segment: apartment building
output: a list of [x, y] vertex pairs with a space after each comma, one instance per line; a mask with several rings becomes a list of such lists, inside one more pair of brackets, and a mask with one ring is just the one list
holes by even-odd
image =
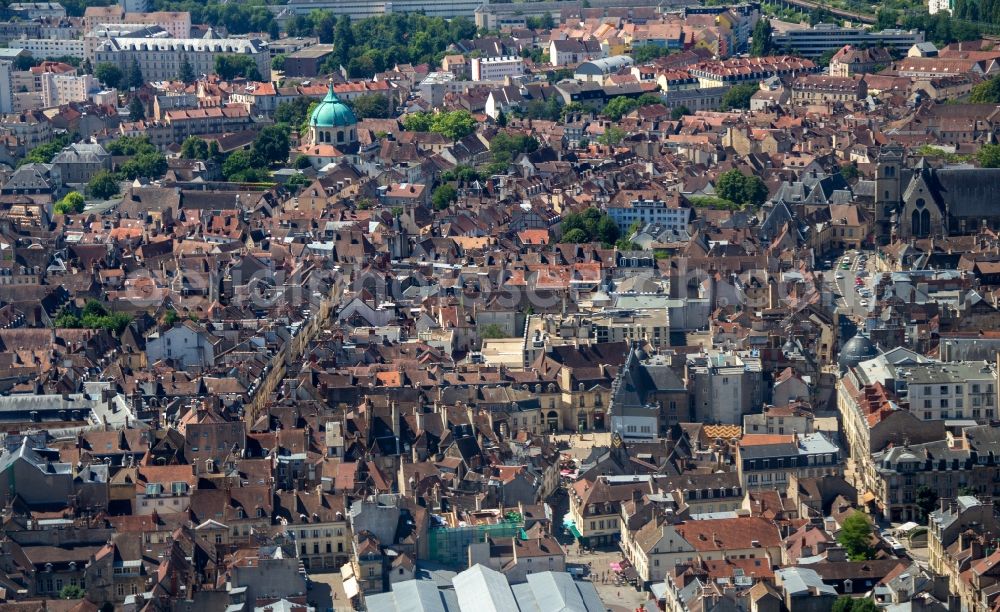
[[889, 520], [900, 521], [918, 520], [923, 511], [918, 503], [918, 491], [925, 488], [931, 490], [941, 498], [955, 498], [967, 492], [983, 499], [995, 499], [1000, 496], [1000, 481], [996, 476], [1000, 460], [1000, 437], [989, 425], [964, 428], [959, 434], [946, 433], [944, 439], [921, 444], [904, 444], [873, 454], [870, 470], [871, 491], [864, 499], [873, 505], [873, 509]]
[[100, 44], [95, 53], [95, 62], [110, 62], [125, 70], [133, 61], [137, 62], [146, 81], [170, 80], [177, 78], [185, 59], [195, 74], [214, 74], [216, 57], [228, 55], [244, 55], [252, 57], [262, 80], [268, 80], [270, 76], [270, 60], [266, 43], [258, 39], [243, 39], [206, 37], [201, 39], [181, 38], [112, 38]]
[[996, 416], [996, 395], [997, 375], [990, 362], [966, 362], [933, 363], [897, 368], [897, 380], [905, 384], [911, 412], [923, 420], [972, 419], [983, 424]]
[[621, 518], [620, 507], [623, 502], [632, 499], [634, 493], [650, 493], [650, 476], [601, 476], [593, 482], [582, 480], [575, 483], [570, 493], [569, 518], [573, 519], [570, 530], [577, 539], [592, 546], [610, 544], [618, 540], [621, 534]]
[[745, 83], [756, 83], [771, 76], [783, 77], [792, 77], [819, 71], [820, 67], [810, 60], [792, 56], [768, 56], [764, 57], [741, 57], [701, 62], [689, 68], [690, 74], [698, 79], [701, 88], [730, 87]]
[[128, 12], [120, 5], [112, 5], [107, 7], [90, 6], [85, 10], [83, 22], [85, 32], [90, 32], [102, 24], [142, 24], [150, 26], [156, 25], [161, 27], [174, 38], [185, 39], [191, 37], [191, 16], [189, 12], [183, 11]]
[[471, 76], [473, 81], [502, 81], [507, 78], [522, 76], [524, 72], [524, 59], [516, 56], [500, 56], [498, 57], [476, 58], [471, 59]]
[[617, 203], [613, 203], [608, 206], [607, 211], [608, 215], [623, 229], [631, 227], [636, 221], [643, 225], [655, 223], [671, 230], [687, 230], [692, 218], [692, 211], [678, 195], [668, 199], [637, 198]]
[[0, 113], [8, 113], [13, 112], [13, 96], [14, 88], [12, 74], [13, 76], [13, 63], [6, 61], [0, 61]]
[[298, 556], [307, 570], [336, 569], [349, 562], [351, 551], [351, 538], [342, 497], [319, 491], [280, 491], [275, 494], [275, 516], [284, 529], [286, 534], [292, 537], [298, 550]]
[[91, 75], [56, 74], [48, 71], [41, 76], [43, 104], [47, 107], [53, 107], [72, 102], [83, 102], [89, 100], [91, 95], [101, 90], [99, 81]]
[[157, 25], [129, 23], [119, 24], [101, 24], [85, 33], [82, 39], [84, 44], [84, 57], [94, 63], [96, 58], [96, 50], [104, 41], [114, 38], [170, 38], [170, 33]]
[[792, 86], [792, 102], [798, 104], [813, 104], [838, 102], [845, 103], [864, 99], [867, 95], [867, 86], [865, 81], [860, 78], [820, 75], [805, 75], [794, 79]]
[[85, 58], [85, 44], [83, 40], [77, 39], [39, 39], [23, 39], [16, 42], [18, 47], [31, 53], [33, 57], [43, 59], [67, 57], [80, 58]]
[[770, 488], [783, 488], [787, 486], [791, 475], [802, 478], [841, 475], [843, 471], [842, 458], [840, 448], [831, 442], [820, 432], [805, 435], [755, 434], [744, 435], [737, 447], [737, 465], [742, 485], [750, 489], [757, 487]]

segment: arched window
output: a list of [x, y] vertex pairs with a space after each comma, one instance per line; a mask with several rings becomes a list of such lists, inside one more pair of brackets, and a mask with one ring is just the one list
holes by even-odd
[[338, 130], [337, 133], [337, 143], [343, 143], [344, 141], [344, 134], [343, 130]]

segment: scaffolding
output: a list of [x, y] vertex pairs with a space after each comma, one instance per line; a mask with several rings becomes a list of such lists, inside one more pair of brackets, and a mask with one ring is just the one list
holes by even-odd
[[428, 533], [429, 539], [429, 560], [447, 566], [458, 568], [465, 568], [468, 563], [468, 548], [471, 544], [485, 542], [487, 537], [498, 539], [518, 537], [523, 533], [523, 519], [519, 515], [515, 521], [503, 521], [494, 523], [453, 527], [440, 526], [431, 528]]

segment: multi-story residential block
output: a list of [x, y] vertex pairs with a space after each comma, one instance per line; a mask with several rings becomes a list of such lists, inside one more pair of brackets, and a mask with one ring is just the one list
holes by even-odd
[[983, 546], [979, 546], [979, 554], [973, 554], [976, 541], [980, 538], [988, 542], [993, 541], [1000, 535], [1000, 522], [994, 504], [990, 501], [982, 501], [973, 496], [962, 495], [955, 498], [940, 497], [938, 507], [928, 516], [928, 558], [929, 568], [934, 572], [947, 578], [951, 593], [959, 593], [962, 582], [962, 574], [966, 572], [970, 561], [976, 561], [984, 556]]
[[266, 43], [257, 39], [218, 38], [210, 32], [208, 37], [199, 39], [183, 38], [112, 38], [101, 43], [95, 52], [95, 62], [109, 62], [126, 70], [134, 60], [147, 81], [175, 80], [184, 62], [188, 63], [195, 74], [214, 74], [216, 58], [228, 55], [244, 55], [252, 58], [262, 79], [269, 79], [271, 62]]
[[786, 405], [770, 406], [765, 406], [762, 413], [747, 415], [743, 418], [744, 433], [749, 434], [766, 434], [789, 435], [794, 433], [799, 435], [814, 433], [814, 415], [807, 405], [794, 403]]
[[102, 42], [114, 38], [169, 38], [171, 34], [158, 25], [152, 25], [141, 23], [114, 23], [110, 24], [101, 24], [85, 33], [82, 39], [84, 44], [84, 57], [94, 63], [96, 59], [96, 51]]
[[582, 480], [575, 483], [570, 493], [569, 518], [573, 519], [570, 529], [575, 537], [591, 546], [612, 544], [621, 537], [621, 503], [632, 498], [634, 493], [651, 493], [650, 476], [600, 476], [593, 482]]
[[1000, 459], [1000, 437], [991, 426], [965, 427], [960, 434], [948, 433], [944, 439], [920, 444], [903, 444], [873, 454], [870, 470], [871, 494], [868, 498], [877, 512], [893, 521], [918, 520], [922, 512], [917, 493], [926, 489], [943, 498], [956, 498], [964, 492], [972, 492], [985, 499], [995, 499], [1000, 496], [1000, 480], [996, 476]]
[[843, 475], [843, 466], [841, 452], [838, 446], [829, 441], [821, 432], [802, 435], [796, 434], [785, 435], [775, 434], [745, 434], [737, 446], [737, 465], [742, 485], [747, 488], [761, 487], [768, 488], [787, 486], [791, 475], [801, 478]]
[[252, 124], [252, 120], [247, 109], [242, 106], [227, 106], [193, 109], [182, 109], [167, 111], [164, 115], [163, 123], [171, 129], [175, 138], [182, 141], [188, 136], [204, 134], [220, 134], [248, 129]]
[[756, 83], [769, 77], [792, 77], [819, 71], [819, 67], [810, 60], [792, 56], [777, 56], [734, 58], [701, 62], [689, 67], [690, 74], [698, 79], [701, 88], [730, 87], [744, 83]]
[[75, 143], [67, 147], [53, 158], [52, 163], [60, 167], [63, 181], [68, 184], [78, 184], [88, 182], [93, 175], [101, 170], [111, 170], [111, 156], [100, 144]]
[[83, 40], [75, 39], [23, 39], [16, 42], [18, 47], [30, 52], [32, 56], [43, 59], [51, 58], [70, 57], [83, 59], [85, 56], [85, 44]]
[[860, 100], [867, 96], [867, 86], [864, 80], [860, 78], [820, 75], [804, 75], [796, 78], [792, 83], [792, 102], [798, 104], [846, 103]]
[[887, 49], [880, 47], [873, 47], [857, 48], [851, 45], [846, 45], [831, 58], [830, 67], [830, 75], [837, 77], [847, 77], [857, 74], [863, 74], [876, 71], [881, 67], [887, 66], [892, 60], [892, 56]]
[[897, 386], [902, 385], [906, 390], [905, 400], [908, 401], [910, 411], [923, 420], [971, 419], [983, 423], [993, 420], [997, 414], [997, 374], [991, 362], [964, 362], [932, 363], [896, 367]]
[[607, 211], [609, 216], [617, 223], [620, 228], [628, 228], [637, 222], [644, 224], [655, 223], [671, 230], [687, 230], [692, 218], [692, 210], [678, 194], [668, 199], [651, 199], [639, 198], [608, 206]]
[[473, 81], [502, 81], [507, 78], [519, 77], [524, 74], [524, 59], [517, 56], [500, 56], [496, 57], [471, 58], [471, 77]]
[[144, 24], [150, 26], [159, 26], [169, 33], [171, 37], [179, 39], [188, 39], [191, 35], [191, 13], [183, 11], [128, 12], [122, 4], [107, 6], [90, 6], [85, 10], [83, 22], [85, 32], [89, 32], [103, 24]]
[[210, 473], [224, 465], [226, 461], [239, 456], [246, 447], [246, 426], [244, 422], [227, 420], [206, 402], [202, 405], [190, 408], [177, 424], [178, 430], [185, 435], [185, 455], [198, 470], [202, 469]]
[[551, 41], [549, 45], [549, 61], [551, 65], [556, 67], [560, 66], [571, 65], [607, 57], [607, 49], [603, 47], [600, 42], [592, 39], [585, 40], [569, 39]]
[[41, 91], [43, 102], [46, 107], [53, 107], [74, 102], [85, 102], [91, 99], [92, 95], [102, 91], [99, 81], [91, 75], [85, 75], [59, 74], [51, 72], [41, 74], [42, 87]]
[[7, 5], [7, 11], [11, 14], [20, 18], [29, 20], [44, 19], [63, 19], [67, 17], [66, 9], [59, 2], [17, 2]]
[[299, 559], [307, 570], [337, 569], [349, 562], [351, 553], [351, 537], [342, 497], [319, 491], [290, 490], [275, 493], [275, 515], [285, 532], [294, 539]]

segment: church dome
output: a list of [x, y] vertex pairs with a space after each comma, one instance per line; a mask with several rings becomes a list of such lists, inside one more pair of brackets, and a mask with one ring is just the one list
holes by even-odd
[[851, 368], [856, 366], [861, 362], [878, 356], [880, 353], [876, 346], [867, 338], [859, 332], [845, 344], [840, 353], [838, 360], [839, 365], [843, 368]]
[[341, 127], [353, 126], [358, 122], [352, 110], [347, 105], [340, 101], [334, 92], [331, 84], [327, 95], [317, 106], [314, 110], [310, 118], [309, 124], [320, 128]]

